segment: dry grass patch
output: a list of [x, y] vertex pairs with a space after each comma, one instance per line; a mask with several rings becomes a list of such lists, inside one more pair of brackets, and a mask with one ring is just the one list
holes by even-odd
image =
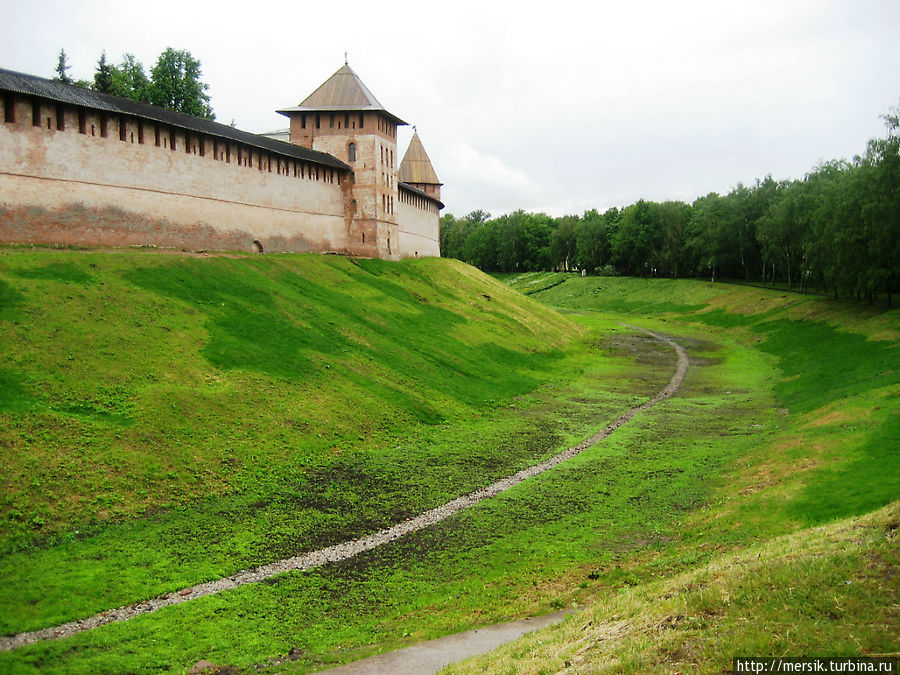
[[446, 669], [445, 675], [477, 673], [714, 673], [729, 672], [733, 655], [877, 655], [900, 651], [900, 574], [900, 549], [896, 546], [900, 507], [898, 501], [874, 513], [781, 537], [742, 553], [723, 556], [704, 568], [669, 579], [615, 592], [560, 625], [527, 636], [490, 654]]

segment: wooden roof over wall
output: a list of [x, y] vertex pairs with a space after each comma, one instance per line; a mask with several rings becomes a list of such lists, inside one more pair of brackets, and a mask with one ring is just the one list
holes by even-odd
[[433, 196], [422, 190], [402, 181], [398, 181], [398, 188], [419, 196], [424, 198], [438, 205], [440, 209], [443, 209], [445, 205]]
[[406, 183], [430, 184], [441, 185], [417, 132], [415, 131], [399, 167], [398, 179]]
[[0, 68], [0, 91], [7, 91], [22, 95], [39, 97], [48, 100], [97, 111], [140, 118], [197, 133], [229, 140], [280, 155], [345, 171], [352, 170], [349, 166], [331, 155], [244, 131], [212, 121], [187, 115], [149, 104], [142, 103], [47, 79]]
[[302, 112], [379, 112], [399, 125], [406, 125], [404, 121], [387, 111], [375, 97], [349, 65], [345, 64], [297, 106], [285, 108], [276, 111], [289, 117], [291, 113]]

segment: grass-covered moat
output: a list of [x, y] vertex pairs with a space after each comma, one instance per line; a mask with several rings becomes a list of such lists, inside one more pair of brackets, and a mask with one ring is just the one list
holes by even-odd
[[193, 257], [137, 252], [96, 253], [3, 249], [0, 253], [0, 447], [2, 455], [0, 616], [5, 634], [49, 626], [374, 531], [528, 466], [584, 438], [667, 384], [676, 358], [670, 349], [618, 324], [623, 321], [671, 335], [686, 347], [694, 365], [677, 396], [636, 418], [610, 438], [565, 464], [431, 528], [348, 561], [199, 600], [69, 638], [0, 653], [0, 671], [120, 672], [186, 671], [199, 659], [245, 668], [309, 670], [486, 623], [570, 606], [606, 602], [618, 592], [697, 570], [783, 534], [879, 508], [898, 495], [897, 313], [719, 284], [524, 276], [508, 280], [514, 289], [548, 287], [528, 297], [466, 266], [446, 259], [390, 263], [317, 256]]

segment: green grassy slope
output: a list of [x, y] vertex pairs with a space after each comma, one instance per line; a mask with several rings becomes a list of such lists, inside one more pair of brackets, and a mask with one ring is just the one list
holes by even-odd
[[[0, 258], [2, 377], [0, 381], [0, 546], [5, 583], [0, 595], [3, 630], [15, 631], [79, 616], [383, 527], [482, 484], [486, 476], [504, 475], [548, 453], [547, 442], [488, 453], [477, 443], [466, 445], [500, 406], [534, 390], [552, 368], [581, 367], [566, 357], [565, 345], [580, 334], [576, 326], [463, 265], [435, 259], [396, 264], [316, 256], [190, 258], [142, 253], [6, 252]], [[489, 430], [492, 439], [529, 430], [521, 419]], [[553, 439], [562, 427], [549, 425], [539, 433]], [[40, 585], [27, 581], [37, 568], [45, 572]]]
[[446, 675], [466, 675], [472, 673], [517, 673], [525, 675], [544, 673], [730, 673], [733, 656], [809, 656], [896, 655], [900, 612], [895, 602], [900, 590], [900, 547], [897, 534], [900, 523], [900, 502], [868, 514], [776, 538], [742, 552], [724, 557], [695, 571], [611, 593], [561, 625], [528, 636], [489, 655], [447, 668]]
[[560, 348], [578, 334], [577, 327], [463, 266], [436, 260], [396, 265], [332, 257], [224, 258], [199, 259], [137, 253], [97, 254], [8, 251], [0, 257], [0, 338], [4, 346], [0, 385], [0, 411], [4, 459], [1, 550], [10, 550], [63, 529], [242, 489], [271, 489], [285, 470], [293, 476], [304, 465], [341, 465], [340, 456], [360, 445], [373, 447], [406, 430], [441, 425], [533, 389], [562, 356]]
[[[639, 280], [622, 280], [617, 311], [584, 312], [573, 302], [566, 318], [456, 262], [429, 260], [388, 263], [313, 256], [196, 258], [140, 253], [103, 254], [5, 251], [0, 257], [0, 329], [12, 356], [0, 363], [0, 451], [17, 473], [3, 469], [5, 551], [0, 558], [0, 616], [7, 632], [51, 625], [373, 530], [520, 468], [580, 440], [664, 386], [674, 369], [674, 353], [617, 321], [639, 324], [678, 337], [695, 363], [678, 396], [651, 410], [578, 458], [431, 528], [337, 565], [282, 577], [65, 639], [0, 654], [3, 672], [184, 672], [199, 659], [241, 667], [305, 672], [458, 630], [607, 597], [617, 589], [683, 573], [780, 534], [867, 509], [892, 498], [889, 470], [873, 481], [880, 493], [839, 498], [839, 510], [817, 501], [816, 485], [872, 464], [879, 432], [892, 441], [896, 388], [896, 315], [821, 309], [827, 321], [808, 322], [810, 312], [768, 293], [733, 297], [703, 284], [655, 290]], [[817, 341], [849, 339], [858, 377], [831, 381], [821, 367], [795, 375], [785, 361], [808, 323]], [[545, 293], [572, 291], [567, 280], [547, 277]]]
[[[655, 555], [635, 555], [621, 563], [628, 588], [599, 587], [585, 612], [562, 627], [545, 631], [449, 672], [623, 672], [627, 673], [724, 672], [734, 655], [855, 655], [897, 653], [900, 648], [896, 535], [900, 474], [898, 312], [760, 289], [692, 281], [579, 278], [567, 275], [523, 275], [506, 277], [508, 283], [569, 312], [600, 311], [607, 316], [622, 313], [641, 323], [665, 325], [677, 335], [699, 327], [712, 342], [735, 341], [770, 363], [769, 384], [748, 379], [735, 394], [771, 391], [771, 418], [733, 431], [732, 443], [742, 446], [741, 431], [758, 437], [717, 475], [717, 485], [706, 502], [684, 516], [670, 546]], [[685, 559], [701, 565], [685, 575], [678, 572]]]
[[[717, 472], [756, 441], [750, 434], [734, 445], [731, 429], [767, 423], [766, 360], [736, 347], [708, 369], [693, 371], [682, 397], [621, 429], [615, 437], [562, 466], [437, 525], [346, 562], [203, 599], [63, 640], [27, 647], [0, 656], [0, 668], [29, 673], [33, 667], [51, 671], [138, 672], [188, 668], [199, 659], [248, 668], [274, 663], [291, 652], [300, 658], [286, 665], [306, 671], [487, 623], [541, 612], [578, 602], [598, 588], [616, 586], [646, 572], [621, 569], [621, 564], [644, 551], [667, 551], [685, 515], [708, 498]], [[477, 464], [512, 450], [535, 453], [561, 448], [599, 428], [623, 410], [655, 393], [668, 381], [674, 367], [674, 352], [611, 321], [596, 319], [584, 325], [588, 334], [561, 363], [579, 364], [525, 396], [485, 416], [484, 437], [457, 428], [445, 444]], [[121, 537], [80, 550], [76, 562], [108, 555]], [[748, 378], [764, 392], [757, 398], [722, 394]], [[698, 340], [687, 340], [695, 357], [713, 359], [718, 346]], [[158, 573], [170, 554], [153, 553], [139, 574]], [[33, 608], [44, 615], [56, 605], [42, 598]], [[698, 435], [711, 440], [684, 451]], [[97, 570], [95, 579], [111, 585], [114, 581]], [[50, 578], [65, 577], [61, 568], [52, 568]], [[596, 580], [586, 580], [590, 570], [601, 570]], [[176, 554], [187, 557], [191, 541]], [[227, 532], [240, 523], [217, 527]], [[714, 414], [727, 406], [729, 415]], [[430, 489], [445, 489], [436, 481]]]
[[804, 523], [815, 524], [843, 516], [858, 515], [884, 505], [900, 496], [900, 411], [897, 404], [900, 383], [900, 311], [836, 302], [829, 299], [749, 287], [693, 281], [576, 277], [558, 274], [537, 274], [506, 278], [511, 286], [521, 289], [547, 288], [529, 294], [552, 306], [665, 319], [683, 324], [706, 326], [710, 332], [733, 335], [760, 352], [774, 357], [780, 376], [774, 392], [782, 416], [783, 441], [800, 447], [796, 457], [808, 459], [816, 475], [813, 484], [794, 497], [785, 508]]

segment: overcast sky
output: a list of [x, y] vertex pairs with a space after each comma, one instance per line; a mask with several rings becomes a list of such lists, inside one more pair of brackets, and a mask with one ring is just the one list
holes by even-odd
[[[881, 115], [900, 103], [900, 0], [760, 0], [568, 2], [358, 2], [351, 0], [272, 2], [130, 2], [49, 0], [6, 4], [0, 24], [0, 67], [52, 77], [59, 48], [66, 48], [74, 78], [90, 79], [102, 49], [117, 64], [126, 51], [135, 54], [148, 72], [163, 48], [187, 49], [201, 62], [217, 120], [257, 133], [288, 126], [275, 108], [297, 104], [343, 64], [345, 49], [351, 66], [388, 111], [416, 126], [443, 186], [444, 211], [460, 216], [479, 208], [496, 215], [519, 208], [560, 215], [629, 204], [640, 198], [692, 200], [711, 191], [723, 192], [771, 173], [776, 178], [800, 178], [820, 161], [862, 154], [868, 139], [885, 133]], [[398, 140], [402, 156], [412, 132], [403, 128]]]

